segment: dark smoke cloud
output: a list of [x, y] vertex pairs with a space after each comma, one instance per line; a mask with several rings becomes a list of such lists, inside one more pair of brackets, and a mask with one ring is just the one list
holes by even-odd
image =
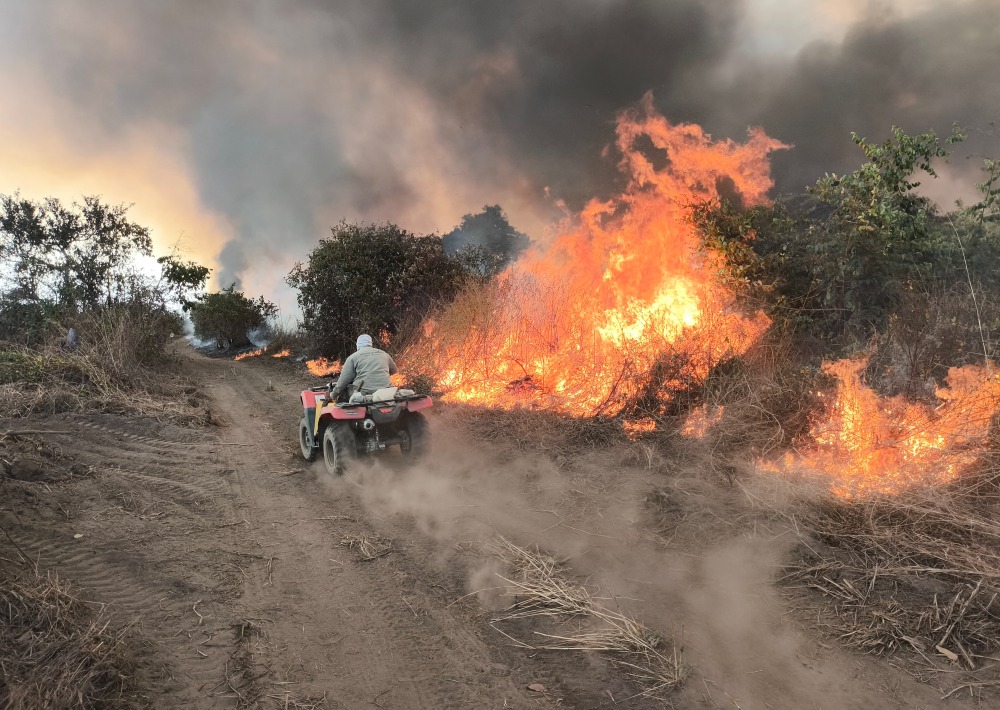
[[[178, 137], [200, 204], [231, 226], [232, 241], [218, 245], [222, 284], [241, 278], [264, 290], [279, 289], [281, 277], [338, 219], [397, 222], [413, 230], [446, 232], [484, 204], [502, 204], [514, 226], [535, 236], [558, 211], [544, 190], [574, 209], [593, 196], [605, 196], [617, 186], [614, 160], [601, 152], [612, 141], [615, 115], [652, 89], [659, 109], [671, 120], [700, 122], [718, 137], [741, 137], [752, 123], [796, 148], [777, 156], [775, 176], [781, 191], [798, 191], [826, 171], [849, 171], [861, 160], [849, 132], [881, 140], [894, 123], [909, 131], [948, 131], [953, 121], [980, 127], [1000, 116], [1000, 91], [993, 75], [1000, 45], [1000, 4], [993, 0], [966, 0], [896, 17], [881, 3], [855, 15], [844, 36], [814, 41], [798, 50], [757, 55], [746, 50], [747, 12], [755, 7], [783, 8], [763, 0], [556, 0], [533, 2], [369, 0], [326, 2], [107, 0], [41, 3], [13, 0], [0, 10], [0, 57], [25, 90], [24, 105], [59, 99], [63, 141], [95, 156], [122, 135], [165, 130]], [[998, 153], [996, 137], [981, 135], [965, 150]]]
[[[894, 124], [913, 134], [933, 129], [944, 138], [956, 122], [972, 129], [981, 129], [1000, 118], [1000, 86], [995, 79], [997, 59], [1000, 55], [1000, 3], [991, 0], [963, 3], [946, 3], [911, 19], [893, 22], [872, 15], [859, 22], [839, 44], [822, 43], [806, 47], [771, 90], [763, 82], [764, 106], [748, 119], [766, 127], [769, 134], [797, 146], [793, 152], [776, 158], [775, 166], [780, 188], [796, 191], [825, 171], [842, 173], [857, 168], [860, 152], [849, 140], [851, 130], [871, 140], [884, 140]], [[956, 150], [956, 157], [986, 151], [1000, 155], [1000, 135], [990, 137], [974, 131], [968, 144]]]
[[433, 91], [438, 100], [485, 128], [498, 147], [516, 156], [515, 160], [538, 184], [550, 186], [556, 194], [577, 206], [607, 188], [616, 173], [613, 162], [600, 158], [601, 147], [612, 141], [616, 114], [651, 89], [677, 120], [697, 119], [684, 99], [684, 87], [725, 57], [727, 43], [737, 19], [738, 4], [691, 0], [667, 3], [655, 0], [524, 2], [503, 3], [471, 2], [449, 12], [456, 2], [410, 3], [404, 1], [383, 4], [384, 22], [393, 36], [406, 38], [394, 46], [394, 57], [401, 70]]

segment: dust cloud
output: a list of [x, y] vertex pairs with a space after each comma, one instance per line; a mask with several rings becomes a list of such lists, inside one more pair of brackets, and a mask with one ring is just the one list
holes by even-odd
[[505, 571], [486, 546], [498, 536], [566, 560], [572, 575], [607, 606], [629, 613], [657, 632], [671, 635], [684, 647], [686, 661], [695, 671], [697, 679], [680, 692], [695, 701], [747, 708], [849, 707], [872, 696], [855, 678], [853, 663], [811, 640], [789, 618], [788, 601], [779, 594], [774, 583], [797, 538], [776, 513], [795, 496], [790, 484], [766, 477], [731, 487], [710, 471], [705, 454], [694, 449], [668, 459], [637, 443], [558, 456], [518, 450], [514, 443], [474, 443], [462, 435], [458, 415], [451, 411], [432, 419], [435, 440], [431, 457], [411, 469], [390, 457], [371, 466], [360, 466], [329, 485], [337, 491], [349, 490], [375, 518], [407, 520], [436, 547], [442, 569], [458, 560], [466, 568], [467, 594], [493, 612], [511, 603], [496, 573]]

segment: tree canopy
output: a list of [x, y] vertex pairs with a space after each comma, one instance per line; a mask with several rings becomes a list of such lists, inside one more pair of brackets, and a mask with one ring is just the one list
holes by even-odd
[[169, 302], [183, 303], [189, 295], [203, 288], [211, 270], [193, 262], [183, 261], [175, 254], [158, 258], [159, 275], [139, 263], [144, 259], [152, 260], [152, 242], [148, 229], [128, 219], [128, 206], [104, 204], [98, 196], [89, 196], [68, 206], [53, 197], [37, 202], [14, 195], [0, 195], [0, 332], [0, 338], [32, 341], [38, 338], [46, 323], [57, 317], [123, 306], [142, 306], [149, 314], [164, 312]]
[[911, 137], [895, 126], [889, 139], [877, 144], [851, 134], [867, 159], [856, 171], [843, 176], [828, 174], [809, 187], [805, 196], [786, 197], [772, 205], [746, 209], [723, 200], [696, 206], [692, 216], [707, 245], [725, 255], [729, 276], [781, 316], [790, 316], [824, 338], [845, 338], [859, 344], [884, 329], [904, 298], [916, 292], [940, 290], [968, 282], [966, 288], [995, 280], [1000, 232], [997, 204], [1000, 184], [1000, 168], [995, 161], [986, 161], [987, 180], [978, 186], [984, 198], [974, 205], [941, 216], [932, 202], [917, 192], [919, 174], [935, 177], [934, 161], [948, 157], [947, 144], [963, 139], [957, 130], [943, 142], [933, 131]]
[[420, 319], [435, 302], [452, 297], [470, 275], [467, 263], [446, 254], [440, 237], [415, 235], [391, 223], [362, 225], [342, 222], [332, 229], [331, 236], [318, 244], [305, 263], [297, 263], [287, 278], [287, 282], [299, 291], [298, 302], [302, 312], [303, 327], [314, 339], [318, 349], [325, 355], [343, 357], [354, 351], [356, 336], [368, 332], [379, 346], [385, 347], [404, 325]]
[[506, 215], [499, 205], [487, 205], [478, 214], [466, 214], [458, 226], [442, 238], [442, 244], [447, 254], [458, 255], [464, 252], [465, 257], [483, 276], [490, 276], [500, 272], [530, 246], [531, 240], [527, 235], [518, 231], [510, 224]]

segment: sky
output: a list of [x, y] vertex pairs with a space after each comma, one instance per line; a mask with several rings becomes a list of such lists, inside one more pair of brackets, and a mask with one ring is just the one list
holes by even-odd
[[252, 295], [264, 293], [291, 315], [295, 296], [282, 279], [339, 222], [392, 222], [416, 233], [445, 233], [487, 204], [501, 204], [516, 228], [542, 240], [556, 220], [594, 198], [607, 198], [622, 187], [613, 154], [615, 117], [651, 91], [657, 109], [673, 122], [697, 122], [718, 138], [743, 138], [751, 125], [794, 147], [773, 158], [776, 192], [800, 192], [824, 173], [852, 171], [862, 158], [849, 133], [883, 141], [893, 126], [947, 135], [955, 122], [970, 128], [971, 138], [926, 190], [943, 203], [973, 197], [982, 157], [1000, 157], [1000, 139], [992, 122], [1000, 118], [1000, 0], [575, 0], [336, 0], [0, 0], [0, 193], [71, 201], [95, 193], [110, 202], [132, 204], [130, 217], [150, 228], [161, 253], [175, 247], [214, 269], [217, 286], [237, 282]]

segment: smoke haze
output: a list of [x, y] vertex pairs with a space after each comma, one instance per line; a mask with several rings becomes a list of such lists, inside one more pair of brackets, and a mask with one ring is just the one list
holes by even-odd
[[[349, 496], [389, 530], [396, 524], [400, 549], [429, 545], [443, 576], [464, 565], [465, 587], [449, 603], [470, 599], [494, 612], [512, 604], [509, 587], [499, 575], [510, 575], [489, 545], [499, 537], [568, 561], [564, 579], [587, 587], [605, 606], [631, 614], [655, 632], [673, 635], [700, 679], [687, 685], [676, 700], [676, 707], [724, 707], [708, 699], [729, 698], [729, 705], [748, 709], [796, 710], [806, 707], [866, 707], [872, 704], [873, 684], [900, 683], [893, 670], [838, 652], [810, 637], [795, 620], [788, 600], [774, 585], [798, 539], [783, 516], [768, 516], [767, 511], [792, 511], [792, 496], [808, 495], [808, 489], [773, 476], [748, 477], [738, 486], [719, 485], [696, 443], [669, 460], [637, 444], [568, 451], [559, 461], [537, 451], [519, 451], [511, 441], [473, 442], [462, 432], [462, 414], [453, 409], [433, 419], [434, 456], [410, 468], [388, 456], [370, 466], [359, 466], [338, 479], [326, 475], [321, 461], [312, 465], [331, 496]], [[939, 698], [940, 692], [908, 685], [909, 697]], [[566, 633], [577, 626], [542, 626], [540, 633]], [[511, 631], [520, 642], [538, 642], [523, 629]]]
[[[97, 0], [90, 2], [12, 0], [0, 8], [0, 91], [0, 191], [72, 199], [86, 193], [136, 205], [131, 216], [151, 227], [161, 249], [180, 239], [192, 255], [218, 267], [218, 283], [234, 281], [292, 306], [282, 277], [338, 220], [392, 221], [417, 232], [446, 232], [485, 204], [501, 204], [514, 227], [538, 239], [556, 217], [616, 188], [615, 156], [607, 154], [616, 114], [652, 90], [657, 108], [671, 121], [695, 121], [719, 138], [741, 138], [755, 124], [794, 149], [774, 159], [778, 191], [797, 191], [826, 171], [847, 172], [860, 162], [849, 131], [880, 141], [894, 123], [912, 132], [934, 129], [945, 135], [953, 122], [983, 129], [1000, 114], [1000, 93], [992, 73], [1000, 40], [1000, 2], [967, 0], [946, 4], [904, 0], [801, 3], [703, 0], [564, 0], [502, 3], [383, 0], [324, 2]], [[943, 200], [978, 181], [978, 163], [957, 160], [934, 188]], [[960, 152], [997, 154], [996, 136], [979, 132]]]

